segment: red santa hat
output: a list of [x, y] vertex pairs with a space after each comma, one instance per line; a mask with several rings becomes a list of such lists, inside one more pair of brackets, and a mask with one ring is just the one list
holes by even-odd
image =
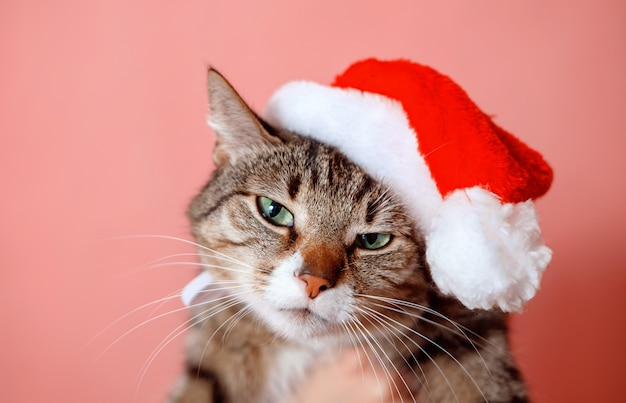
[[449, 78], [428, 67], [404, 60], [386, 61], [370, 59], [353, 64], [329, 86], [303, 81], [287, 83], [272, 96], [263, 115], [270, 124], [307, 136], [336, 147], [370, 174], [388, 184], [399, 195], [425, 235], [427, 260], [432, 277], [441, 292], [455, 297], [468, 307], [488, 309], [498, 307], [505, 311], [519, 311], [536, 292], [543, 272], [551, 259], [551, 250], [544, 245], [532, 199], [539, 197], [547, 191], [552, 181], [552, 171], [541, 155], [498, 126], [470, 100], [466, 93]]

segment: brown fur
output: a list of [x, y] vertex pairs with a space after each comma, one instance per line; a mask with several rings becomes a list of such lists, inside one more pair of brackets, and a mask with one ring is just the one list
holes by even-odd
[[[187, 342], [187, 368], [172, 393], [170, 402], [278, 402], [292, 395], [315, 365], [324, 365], [323, 356], [348, 346], [362, 350], [364, 365], [375, 364], [404, 401], [435, 402], [527, 402], [525, 387], [508, 350], [506, 316], [499, 312], [468, 310], [456, 300], [442, 296], [432, 283], [424, 258], [424, 240], [396, 196], [333, 148], [290, 132], [278, 131], [259, 120], [218, 72], [209, 72], [209, 100], [217, 142], [214, 154], [217, 169], [211, 180], [191, 204], [189, 214], [203, 269], [210, 271], [216, 280], [202, 301], [192, 308], [194, 323]], [[273, 301], [271, 291], [281, 268], [295, 256], [301, 259], [285, 282], [302, 286], [297, 298], [313, 308], [280, 308], [287, 300]], [[255, 204], [258, 196], [268, 197], [286, 207], [294, 216], [294, 226], [276, 226], [263, 217]], [[377, 250], [362, 249], [355, 244], [357, 235], [370, 233], [390, 233], [393, 237], [389, 245]]]

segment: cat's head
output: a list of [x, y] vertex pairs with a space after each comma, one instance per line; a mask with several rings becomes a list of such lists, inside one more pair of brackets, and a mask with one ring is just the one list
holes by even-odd
[[[295, 133], [274, 129], [256, 116], [225, 79], [212, 69], [208, 81], [211, 122], [216, 138], [214, 158], [217, 168], [211, 180], [193, 201], [188, 211], [197, 243], [215, 252], [201, 252], [202, 263], [218, 283], [222, 284], [248, 306], [261, 321], [278, 335], [294, 340], [345, 333], [357, 334], [376, 327], [379, 311], [384, 310], [386, 316], [394, 315], [389, 301], [406, 301], [416, 304], [427, 304], [430, 282], [425, 266], [422, 236], [397, 196], [385, 184], [375, 180], [336, 149]], [[410, 316], [398, 313], [398, 324], [411, 320]]]

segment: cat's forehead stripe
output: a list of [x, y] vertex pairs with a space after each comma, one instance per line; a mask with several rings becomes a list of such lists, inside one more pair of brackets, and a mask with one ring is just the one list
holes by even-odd
[[313, 188], [316, 188], [319, 180], [319, 171], [317, 166], [318, 148], [320, 146], [314, 143], [311, 143], [309, 147], [308, 147], [306, 151], [307, 155], [307, 160], [310, 164], [308, 168], [309, 168], [310, 172], [311, 184]]
[[368, 192], [370, 192], [373, 186], [373, 181], [370, 177], [366, 175], [367, 176], [363, 176], [363, 178], [359, 185], [359, 186], [354, 195], [355, 200], [360, 200], [364, 199], [364, 198]]
[[290, 179], [288, 183], [287, 189], [289, 194], [292, 199], [295, 199], [300, 189], [301, 182], [301, 178], [299, 174], [294, 174]]

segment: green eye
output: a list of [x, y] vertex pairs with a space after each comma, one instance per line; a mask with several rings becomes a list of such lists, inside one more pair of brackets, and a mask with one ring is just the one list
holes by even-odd
[[267, 197], [259, 196], [257, 199], [257, 206], [262, 216], [269, 222], [275, 225], [289, 227], [293, 226], [294, 222], [293, 214], [281, 204]]
[[374, 250], [379, 249], [384, 247], [390, 243], [392, 239], [392, 234], [370, 233], [367, 234], [361, 234], [357, 236], [355, 243], [357, 247], [364, 249], [370, 250]]

